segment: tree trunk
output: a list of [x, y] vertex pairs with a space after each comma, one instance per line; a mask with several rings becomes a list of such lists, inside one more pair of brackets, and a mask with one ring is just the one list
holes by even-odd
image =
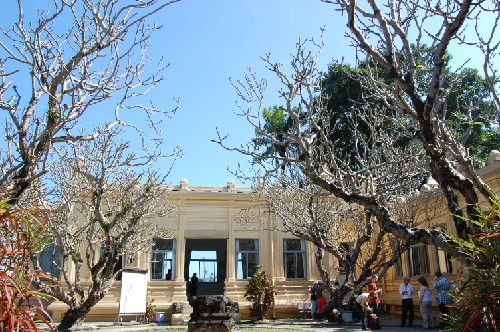
[[93, 306], [101, 299], [96, 296], [89, 298], [79, 306], [75, 308], [71, 308], [67, 311], [65, 313], [60, 323], [57, 327], [58, 331], [68, 331], [71, 327], [76, 326], [80, 326], [84, 321], [87, 315], [90, 311]]
[[19, 199], [32, 183], [38, 168], [36, 165], [30, 163], [26, 163], [20, 170], [16, 172], [12, 179], [7, 182], [2, 188], [7, 199], [9, 204], [16, 204]]

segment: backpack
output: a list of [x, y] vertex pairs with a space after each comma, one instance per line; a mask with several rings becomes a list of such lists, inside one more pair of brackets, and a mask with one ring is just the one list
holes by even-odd
[[380, 328], [380, 324], [379, 319], [377, 315], [372, 313], [373, 314], [369, 314], [368, 321], [368, 328], [372, 330], [379, 330]]

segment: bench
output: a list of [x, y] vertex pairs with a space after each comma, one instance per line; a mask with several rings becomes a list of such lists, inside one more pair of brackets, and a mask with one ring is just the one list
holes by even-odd
[[306, 314], [309, 314], [311, 309], [311, 303], [307, 301], [308, 302], [304, 301], [303, 302], [299, 302], [297, 305], [299, 311], [303, 316], [304, 320], [306, 318]]

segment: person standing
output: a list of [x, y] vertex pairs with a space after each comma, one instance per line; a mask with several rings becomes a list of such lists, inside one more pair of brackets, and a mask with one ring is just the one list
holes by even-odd
[[311, 310], [310, 310], [312, 318], [314, 319], [314, 314], [315, 314], [317, 310], [316, 293], [316, 286], [318, 282], [319, 281], [314, 281], [312, 286], [309, 289], [309, 293], [311, 294], [310, 298], [311, 306]]
[[369, 302], [370, 298], [372, 298], [372, 293], [360, 293], [356, 298], [355, 304], [356, 306], [356, 310], [358, 311], [361, 321], [362, 330], [367, 330], [367, 323], [368, 315], [374, 310], [370, 307]]
[[372, 276], [372, 281], [368, 286], [368, 291], [373, 293], [373, 297], [370, 297], [369, 302], [373, 309], [373, 313], [377, 315], [379, 315], [380, 307], [380, 297], [382, 293], [383, 290], [378, 288], [376, 283], [378, 282], [378, 275], [374, 274]]
[[440, 327], [443, 328], [445, 324], [442, 317], [449, 314], [449, 310], [448, 305], [452, 305], [452, 298], [449, 292], [451, 289], [451, 285], [449, 281], [444, 277], [440, 271], [437, 271], [434, 276], [434, 287], [436, 299], [438, 304], [441, 315], [440, 316]]
[[324, 285], [323, 287], [323, 282], [320, 280], [318, 280], [318, 282], [315, 289], [316, 289], [316, 293], [317, 311], [320, 314], [326, 305], [326, 299], [323, 295]]
[[432, 321], [432, 317], [431, 308], [432, 302], [429, 285], [427, 281], [424, 277], [420, 277], [418, 280], [421, 286], [418, 292], [419, 303], [421, 316], [422, 316], [423, 322], [422, 328], [428, 330]]
[[403, 282], [399, 288], [399, 292], [402, 298], [402, 314], [400, 327], [406, 326], [407, 319], [408, 317], [408, 326], [412, 327], [414, 318], [414, 307], [412, 295], [414, 294], [412, 285], [408, 282], [410, 281], [410, 276], [405, 276]]
[[197, 292], [198, 282], [199, 280], [197, 276], [197, 273], [193, 273], [192, 277], [191, 278], [190, 287], [190, 291], [191, 297], [197, 296]]

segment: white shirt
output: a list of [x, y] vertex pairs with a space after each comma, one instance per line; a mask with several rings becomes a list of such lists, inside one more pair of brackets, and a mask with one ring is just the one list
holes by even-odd
[[363, 293], [358, 296], [357, 295], [356, 301], [361, 304], [362, 304], [362, 303], [367, 301], [369, 297], [369, 293]]
[[[411, 284], [405, 285], [407, 284], [402, 283], [399, 288], [399, 292], [402, 297], [402, 299], [407, 299], [412, 298], [413, 294], [414, 294], [413, 289]], [[407, 292], [404, 294], [402, 293]]]

